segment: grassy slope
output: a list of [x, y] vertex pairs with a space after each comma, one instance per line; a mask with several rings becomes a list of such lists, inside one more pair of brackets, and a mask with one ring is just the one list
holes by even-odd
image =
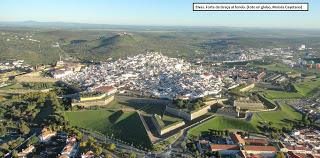
[[189, 132], [190, 135], [198, 135], [202, 133], [200, 132], [208, 131], [209, 129], [220, 130], [227, 130], [225, 129], [232, 130], [240, 130], [251, 131], [256, 132], [257, 130], [254, 126], [249, 123], [242, 120], [239, 120], [225, 117], [219, 116], [216, 117], [210, 120], [191, 129]]
[[290, 127], [290, 122], [299, 121], [301, 120], [302, 116], [302, 115], [287, 105], [283, 104], [285, 105], [281, 105], [280, 109], [276, 111], [268, 112], [255, 113], [253, 116], [252, 120], [250, 122], [246, 122], [242, 120], [233, 119], [219, 116], [212, 119], [204, 123], [193, 128], [189, 131], [189, 135], [198, 135], [202, 132], [209, 131], [209, 129], [218, 130], [243, 130], [248, 131], [259, 132], [260, 121], [264, 121], [271, 122], [273, 127], [281, 129], [283, 127]]
[[141, 121], [137, 113], [133, 112], [125, 113], [120, 112], [122, 111], [104, 110], [93, 110], [91, 111], [65, 112], [65, 116], [67, 120], [69, 120], [71, 125], [77, 126], [99, 132], [105, 134], [109, 135], [109, 137], [112, 133], [114, 137], [119, 138], [124, 141], [130, 143], [136, 144], [140, 144], [145, 147], [150, 147], [150, 143]]
[[294, 85], [296, 90], [302, 95], [304, 96], [308, 96], [312, 95], [312, 93], [319, 89], [320, 85], [320, 79], [316, 79], [318, 80], [305, 82], [299, 83], [298, 83]]
[[264, 90], [263, 93], [265, 96], [266, 97], [270, 99], [296, 99], [301, 98], [304, 96], [300, 94], [301, 93], [289, 92], [282, 91], [268, 90]]
[[297, 91], [298, 92], [290, 92], [280, 91], [270, 90], [260, 89], [256, 88], [256, 91], [261, 91], [264, 95], [266, 97], [270, 99], [297, 99], [307, 97], [313, 96], [311, 95], [315, 93], [314, 92], [318, 91], [320, 86], [320, 80], [318, 77], [318, 79], [311, 81], [306, 81], [299, 83], [295, 83], [294, 86]]
[[260, 67], [265, 68], [269, 71], [274, 71], [283, 73], [290, 72], [297, 72], [297, 70], [291, 68], [285, 65], [281, 64], [272, 64], [270, 65], [262, 66]]
[[279, 110], [270, 112], [263, 112], [254, 114], [254, 115], [251, 121], [251, 124], [257, 127], [260, 125], [259, 121], [263, 121], [272, 122], [272, 125], [273, 127], [281, 129], [283, 127], [289, 127], [290, 125], [289, 123], [293, 121], [300, 121], [302, 117], [302, 115], [301, 114], [297, 112], [289, 106], [285, 104], [284, 104], [282, 105], [281, 105]]

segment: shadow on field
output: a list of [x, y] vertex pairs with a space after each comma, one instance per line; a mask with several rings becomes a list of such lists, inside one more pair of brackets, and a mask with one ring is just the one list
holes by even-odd
[[129, 116], [125, 119], [113, 125], [114, 133], [114, 134], [122, 140], [131, 144], [138, 145], [138, 144], [142, 146], [143, 147], [147, 147], [148, 149], [151, 145], [151, 143], [148, 137], [140, 118], [137, 113], [135, 113]]
[[123, 111], [122, 110], [118, 110], [120, 111], [115, 112], [111, 115], [108, 117], [109, 121], [113, 124], [123, 115]]
[[117, 99], [119, 103], [126, 106], [134, 109], [143, 111], [147, 113], [153, 113], [162, 114], [163, 110], [164, 110], [166, 105], [170, 103], [170, 101], [168, 100], [160, 99], [142, 98], [126, 97], [122, 96], [118, 96]]

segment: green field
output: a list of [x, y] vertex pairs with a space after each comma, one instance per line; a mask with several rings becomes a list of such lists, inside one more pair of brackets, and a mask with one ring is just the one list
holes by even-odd
[[301, 114], [297, 112], [289, 106], [285, 104], [284, 104], [280, 106], [280, 107], [277, 111], [265, 112], [255, 113], [250, 123], [256, 127], [261, 126], [261, 123], [265, 122], [269, 122], [273, 123], [270, 125], [281, 130], [282, 127], [290, 127], [290, 123], [297, 122], [295, 121], [299, 121], [302, 119], [302, 115]]
[[113, 110], [91, 110], [88, 111], [65, 112], [65, 116], [72, 126], [76, 126], [95, 131], [111, 136], [112, 134], [116, 138], [118, 138], [126, 142], [140, 145], [148, 148], [151, 146], [151, 142], [150, 142], [146, 132], [140, 119], [136, 112], [125, 112]]
[[203, 132], [209, 131], [210, 129], [215, 130], [239, 130], [256, 132], [259, 130], [251, 124], [242, 120], [235, 119], [221, 116], [217, 116], [212, 119], [193, 128], [189, 130], [189, 131], [188, 135], [192, 135], [197, 136]]
[[313, 81], [310, 81], [299, 83], [294, 84], [295, 89], [302, 95], [305, 96], [311, 96], [315, 91], [319, 90], [320, 84], [320, 80], [319, 78]]
[[165, 106], [170, 102], [167, 100], [156, 99], [146, 98], [142, 98], [123, 96], [115, 96], [115, 100], [108, 104], [107, 108], [112, 109], [117, 109], [128, 108], [136, 110], [140, 110], [140, 111], [145, 113], [152, 114], [156, 113], [156, 114], [160, 115], [163, 113]]
[[272, 90], [263, 90], [263, 92], [264, 96], [270, 99], [298, 99], [304, 97], [304, 96], [299, 93], [293, 92], [278, 91]]
[[287, 128], [291, 127], [292, 123], [299, 121], [303, 118], [301, 114], [297, 112], [289, 106], [283, 103], [277, 111], [255, 113], [252, 118], [251, 122], [247, 122], [243, 120], [234, 119], [220, 116], [218, 116], [204, 123], [193, 128], [189, 131], [188, 135], [198, 135], [211, 129], [214, 130], [238, 130], [256, 132], [261, 132], [260, 127], [263, 123], [267, 123], [271, 122], [271, 126], [280, 129], [283, 127], [287, 127]]
[[270, 64], [272, 65], [260, 66], [263, 68], [267, 69], [268, 71], [272, 71], [284, 73], [289, 72], [297, 72], [297, 70], [295, 69], [293, 69], [285, 65], [281, 64]]
[[159, 115], [155, 116], [153, 116], [157, 121], [162, 129], [164, 129], [172, 126], [182, 122], [183, 120], [183, 119], [175, 117], [169, 114], [166, 114], [161, 117]]
[[21, 82], [23, 83], [18, 83], [10, 84], [6, 86], [0, 88], [2, 90], [14, 90], [18, 89], [31, 90], [41, 90], [45, 89], [52, 88], [55, 86], [55, 83], [41, 82], [37, 83], [31, 82]]

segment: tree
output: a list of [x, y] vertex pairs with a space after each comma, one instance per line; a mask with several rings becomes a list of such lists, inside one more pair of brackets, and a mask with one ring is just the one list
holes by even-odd
[[282, 152], [278, 152], [276, 156], [276, 158], [286, 158], [285, 154]]
[[89, 136], [87, 142], [88, 147], [89, 146], [93, 146], [96, 142], [96, 139], [91, 136]]
[[225, 136], [228, 136], [229, 134], [229, 130], [225, 130]]
[[36, 144], [39, 140], [39, 138], [35, 136], [34, 136], [30, 138], [27, 143], [28, 146]]
[[184, 104], [183, 100], [179, 99], [178, 101], [177, 99], [177, 104], [178, 108], [183, 108]]
[[200, 108], [200, 104], [197, 102], [193, 105], [193, 109], [199, 109]]
[[95, 153], [96, 155], [100, 155], [102, 152], [102, 148], [99, 146], [95, 146]]
[[303, 124], [306, 125], [310, 123], [309, 121], [309, 117], [308, 114], [303, 114], [302, 119]]
[[14, 158], [17, 158], [18, 156], [18, 151], [17, 150], [13, 150], [12, 155]]
[[9, 150], [9, 145], [6, 143], [2, 143], [4, 144], [1, 144], [0, 148], [4, 150]]
[[135, 152], [131, 152], [130, 154], [130, 158], [136, 158], [137, 156]]
[[108, 154], [104, 157], [107, 158], [111, 158], [113, 157], [109, 154]]
[[30, 131], [30, 130], [26, 123], [24, 122], [22, 122], [20, 126], [20, 129], [19, 129], [22, 134], [24, 134], [24, 135], [29, 133]]
[[116, 149], [116, 145], [114, 143], [110, 143], [108, 146], [108, 150], [113, 151]]
[[186, 143], [184, 140], [181, 144], [181, 148], [184, 150], [188, 149], [187, 148]]
[[2, 136], [6, 134], [6, 127], [2, 125], [0, 125], [0, 136]]

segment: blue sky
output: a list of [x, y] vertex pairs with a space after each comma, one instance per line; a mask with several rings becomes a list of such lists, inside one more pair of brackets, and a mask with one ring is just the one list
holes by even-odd
[[[198, 26], [221, 26], [244, 27], [261, 27], [276, 28], [280, 27], [287, 28], [320, 28], [320, 0], [234, 0], [146, 0], [0, 0], [0, 21], [25, 21], [29, 20], [42, 21], [53, 21], [74, 22], [87, 23], [110, 24], [141, 25], [175, 25]], [[310, 2], [309, 12], [192, 12], [192, 2]]]

